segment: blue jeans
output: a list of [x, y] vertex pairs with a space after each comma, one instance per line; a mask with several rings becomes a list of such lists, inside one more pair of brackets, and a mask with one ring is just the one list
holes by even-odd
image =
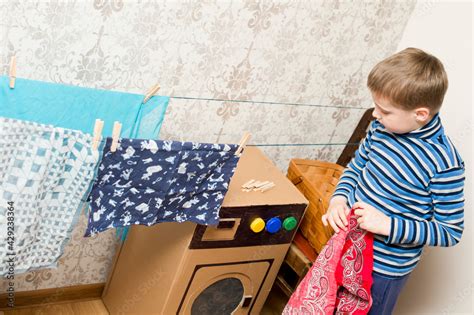
[[372, 307], [369, 312], [369, 315], [387, 315], [392, 314], [394, 308], [399, 295], [407, 280], [410, 274], [404, 276], [400, 278], [391, 278], [385, 277], [374, 273], [372, 274], [373, 280], [373, 284], [371, 289], [371, 293], [373, 301]]

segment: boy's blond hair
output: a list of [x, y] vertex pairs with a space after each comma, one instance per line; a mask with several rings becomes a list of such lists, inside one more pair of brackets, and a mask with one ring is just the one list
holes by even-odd
[[373, 68], [368, 77], [367, 85], [372, 92], [379, 95], [387, 98], [393, 102], [393, 105], [408, 110], [412, 110], [421, 107], [427, 107], [434, 113], [438, 112], [442, 104], [444, 96], [448, 86], [448, 79], [442, 63], [435, 57], [417, 48], [407, 48], [387, 58], [380, 62]]

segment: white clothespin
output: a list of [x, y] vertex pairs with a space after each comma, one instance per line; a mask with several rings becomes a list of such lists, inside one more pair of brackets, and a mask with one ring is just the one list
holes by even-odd
[[10, 80], [9, 85], [10, 89], [14, 89], [15, 85], [16, 75], [16, 56], [12, 56], [11, 59], [9, 72], [9, 76]]
[[99, 119], [96, 119], [94, 127], [93, 136], [93, 143], [92, 141], [93, 150], [96, 150], [101, 139], [102, 132], [104, 124], [104, 121]]
[[240, 142], [239, 141], [239, 146], [235, 153], [235, 155], [240, 155], [243, 150], [245, 147], [247, 143], [251, 136], [252, 135], [248, 132], [245, 132]]
[[117, 148], [118, 144], [118, 138], [119, 140], [122, 124], [117, 121], [114, 122], [114, 123], [112, 135], [112, 140], [111, 149], [110, 147], [111, 152], [115, 152]]
[[256, 183], [257, 183], [259, 182], [253, 179], [250, 180], [242, 185], [242, 191], [247, 192], [248, 192], [252, 190], [254, 186], [252, 186]]
[[260, 181], [252, 179], [248, 181], [242, 185], [242, 191], [247, 192], [253, 191], [257, 191], [264, 192], [276, 186], [274, 182], [268, 181]]
[[248, 181], [241, 186], [242, 188], [247, 189], [252, 187], [254, 186], [249, 186], [255, 182], [255, 181], [256, 180], [252, 179]]
[[272, 182], [266, 181], [261, 181], [263, 182], [254, 183], [253, 186], [254, 190], [256, 191], [271, 183]]
[[154, 95], [159, 91], [160, 87], [160, 86], [158, 83], [151, 88], [145, 96], [142, 103], [144, 104]]
[[277, 186], [272, 182], [268, 184], [263, 187], [260, 188], [260, 190], [262, 193], [269, 190], [274, 187]]

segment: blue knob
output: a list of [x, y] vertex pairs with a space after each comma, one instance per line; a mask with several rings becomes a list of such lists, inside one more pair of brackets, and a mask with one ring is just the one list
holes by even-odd
[[282, 224], [281, 220], [277, 217], [273, 217], [266, 222], [266, 231], [273, 234], [274, 233], [278, 232], [281, 228]]

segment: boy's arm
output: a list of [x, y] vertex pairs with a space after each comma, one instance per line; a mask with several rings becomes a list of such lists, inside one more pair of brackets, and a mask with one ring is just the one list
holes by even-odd
[[452, 246], [458, 243], [461, 237], [464, 226], [464, 181], [465, 179], [463, 167], [455, 167], [436, 174], [432, 179], [430, 185], [430, 190], [433, 202], [434, 210], [434, 215], [432, 219], [423, 221], [395, 218], [391, 218], [391, 226], [390, 233], [386, 240], [387, 243], [398, 244], [408, 244], [438, 246]]
[[358, 177], [368, 160], [368, 156], [372, 142], [372, 136], [376, 127], [379, 123], [375, 120], [371, 125], [368, 132], [366, 137], [360, 145], [354, 157], [348, 165], [344, 172], [340, 178], [338, 184], [334, 193], [333, 192], [333, 197], [338, 196], [344, 196], [348, 201], [348, 197], [351, 191], [354, 190], [358, 181]]

